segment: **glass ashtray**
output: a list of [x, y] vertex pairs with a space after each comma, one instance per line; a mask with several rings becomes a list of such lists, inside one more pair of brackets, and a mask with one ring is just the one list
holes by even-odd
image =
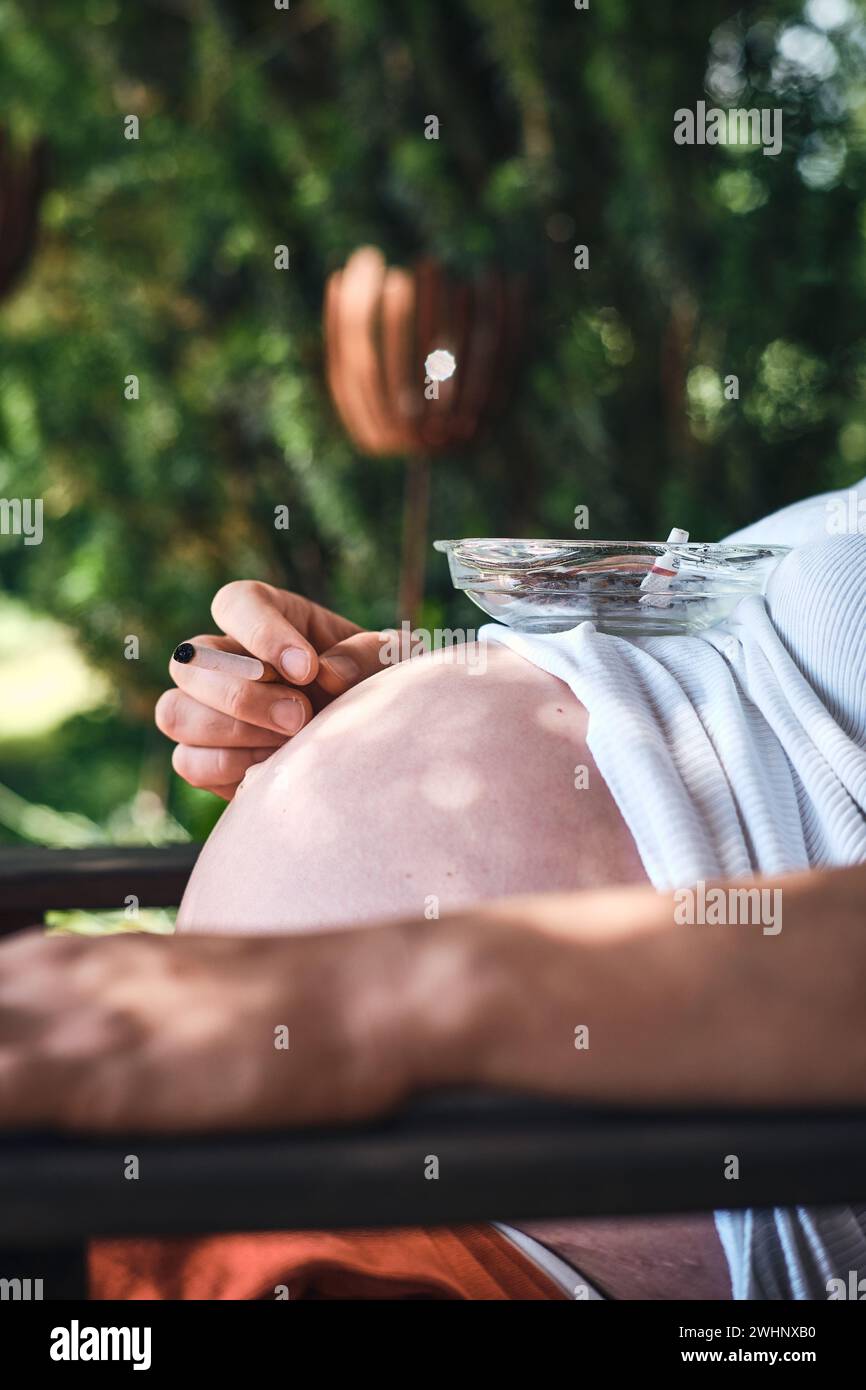
[[745, 595], [762, 592], [770, 573], [789, 548], [780, 546], [620, 541], [525, 540], [504, 538], [469, 538], [435, 541], [435, 549], [447, 555], [453, 584], [491, 617], [518, 631], [540, 633], [565, 631], [584, 621], [592, 621], [600, 631], [629, 637], [696, 633], [724, 619]]

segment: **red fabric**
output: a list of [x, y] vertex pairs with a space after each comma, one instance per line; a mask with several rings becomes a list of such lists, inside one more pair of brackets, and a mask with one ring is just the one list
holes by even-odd
[[185, 1238], [100, 1240], [91, 1243], [89, 1254], [90, 1297], [99, 1300], [229, 1300], [274, 1299], [276, 1286], [286, 1285], [290, 1299], [388, 1299], [553, 1300], [567, 1297], [553, 1282], [493, 1227], [478, 1223], [449, 1228], [245, 1234]]

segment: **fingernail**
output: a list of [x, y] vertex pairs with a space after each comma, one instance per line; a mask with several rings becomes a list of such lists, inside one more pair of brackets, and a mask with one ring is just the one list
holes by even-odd
[[282, 653], [280, 660], [282, 669], [289, 678], [294, 681], [304, 681], [309, 674], [311, 663], [309, 653], [299, 649], [288, 649]]
[[325, 659], [324, 663], [331, 672], [344, 682], [350, 683], [356, 680], [360, 674], [359, 668], [351, 658], [343, 654], [336, 654]]
[[301, 729], [305, 720], [305, 708], [300, 700], [292, 699], [286, 699], [275, 702], [271, 707], [270, 714], [272, 721], [289, 734], [295, 734]]

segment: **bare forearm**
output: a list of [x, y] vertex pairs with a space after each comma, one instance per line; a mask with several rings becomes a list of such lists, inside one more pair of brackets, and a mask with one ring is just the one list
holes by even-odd
[[785, 923], [777, 935], [764, 934], [760, 925], [676, 925], [673, 898], [642, 889], [599, 894], [513, 900], [426, 930], [410, 970], [425, 1045], [419, 1047], [422, 1085], [454, 1080], [522, 1088], [583, 1099], [683, 1103], [834, 1103], [866, 1101], [866, 1022], [862, 1003], [866, 986], [866, 867], [780, 879]]
[[681, 1103], [866, 1103], [866, 950], [866, 868], [784, 881], [784, 928], [770, 937], [754, 926], [677, 926], [671, 899], [644, 889], [511, 900], [453, 918], [302, 937], [118, 937], [100, 941], [25, 933], [0, 944], [0, 1045], [4, 1060], [1, 1124], [105, 1130], [198, 1130], [358, 1119], [392, 1107], [414, 1090], [456, 1083], [496, 1085], [587, 1100]]

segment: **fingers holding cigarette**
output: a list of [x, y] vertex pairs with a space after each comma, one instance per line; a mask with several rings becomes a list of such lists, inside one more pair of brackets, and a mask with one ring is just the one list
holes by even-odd
[[292, 595], [257, 581], [233, 581], [219, 590], [212, 603], [212, 615], [223, 632], [242, 645], [242, 649], [259, 658], [280, 674], [280, 678], [294, 685], [305, 685], [314, 679], [318, 670], [318, 654], [315, 646], [287, 615], [286, 609], [302, 622], [304, 613], [312, 614], [314, 606], [298, 600]]
[[227, 583], [215, 596], [211, 610], [218, 625], [239, 651], [259, 659], [292, 685], [310, 688], [314, 709], [342, 693], [384, 666], [379, 654], [381, 642], [377, 633], [367, 631], [298, 595], [258, 581], [242, 580]]
[[313, 708], [307, 695], [283, 682], [268, 664], [236, 650], [231, 640], [209, 636], [195, 638], [178, 646], [170, 663], [170, 672], [178, 687], [200, 703], [242, 722], [289, 736], [296, 735], [312, 716]]

